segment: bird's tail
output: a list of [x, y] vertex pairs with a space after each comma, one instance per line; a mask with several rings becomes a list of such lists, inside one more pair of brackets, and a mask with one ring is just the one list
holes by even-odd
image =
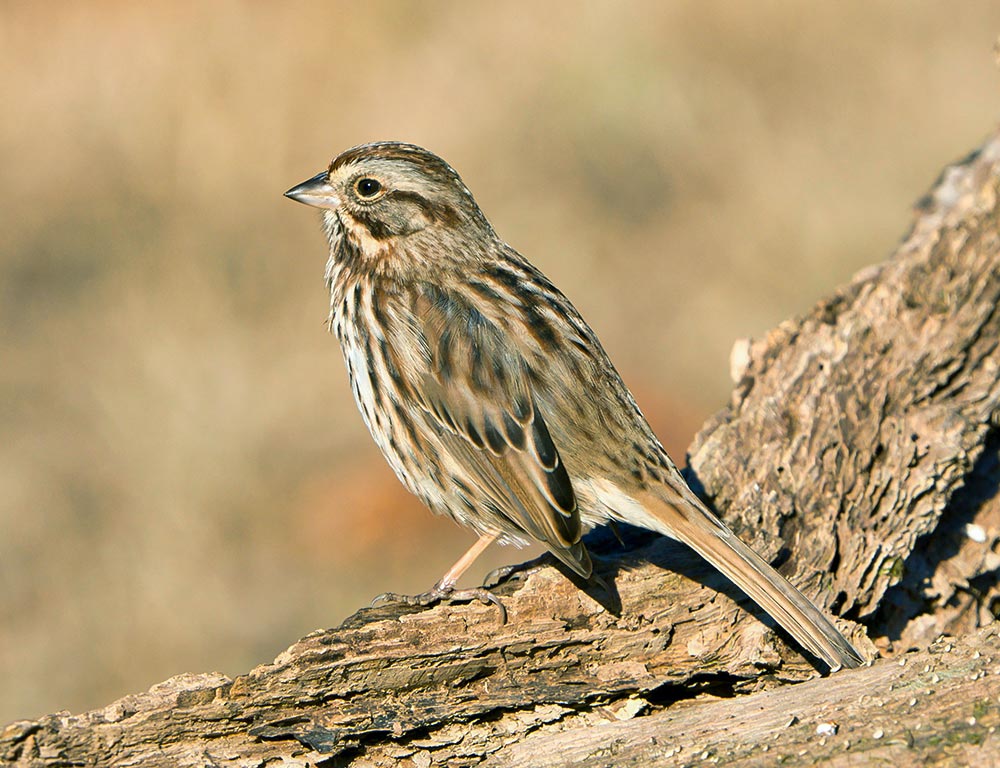
[[681, 498], [667, 501], [658, 494], [648, 493], [638, 500], [649, 519], [639, 524], [687, 544], [721, 572], [753, 600], [810, 653], [826, 662], [834, 670], [843, 667], [853, 668], [863, 663], [864, 659], [815, 605], [740, 539], [714, 515], [710, 513], [689, 489], [685, 488]]

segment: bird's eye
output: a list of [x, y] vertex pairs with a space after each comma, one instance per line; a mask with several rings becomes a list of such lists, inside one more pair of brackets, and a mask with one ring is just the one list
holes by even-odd
[[361, 198], [367, 200], [375, 199], [383, 190], [383, 186], [378, 180], [368, 177], [364, 177], [357, 180], [354, 185], [357, 195]]

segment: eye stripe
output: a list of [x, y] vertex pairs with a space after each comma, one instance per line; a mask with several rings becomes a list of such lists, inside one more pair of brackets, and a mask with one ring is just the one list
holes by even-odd
[[461, 221], [456, 209], [444, 202], [435, 203], [416, 192], [407, 190], [391, 190], [386, 196], [398, 201], [411, 203], [419, 207], [426, 217], [434, 221], [440, 222], [449, 226], [455, 226]]

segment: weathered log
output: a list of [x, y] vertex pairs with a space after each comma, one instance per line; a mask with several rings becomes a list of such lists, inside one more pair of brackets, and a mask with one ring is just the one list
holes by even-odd
[[633, 716], [644, 709], [632, 699], [593, 727], [547, 733], [544, 728], [499, 753], [485, 764], [497, 768], [533, 768], [541, 764], [552, 767], [641, 768], [652, 765], [802, 766], [933, 765], [995, 766], [1000, 763], [1000, 637], [995, 624], [958, 640], [941, 639], [929, 649], [894, 660], [882, 660], [870, 668], [845, 671], [829, 679], [819, 679], [744, 696], [682, 702], [648, 716]]
[[[926, 645], [946, 630], [960, 636], [949, 653], [939, 648], [816, 681], [814, 668], [753, 604], [683, 546], [636, 531], [624, 531], [625, 549], [605, 530], [590, 535], [596, 570], [614, 591], [574, 583], [545, 560], [525, 566], [497, 587], [511, 618], [500, 626], [495, 608], [475, 604], [416, 609], [393, 604], [360, 611], [337, 628], [310, 634], [275, 660], [233, 680], [218, 674], [181, 676], [82, 716], [58, 714], [10, 725], [0, 735], [0, 758], [17, 766], [360, 765], [636, 765], [696, 762], [701, 754], [751, 764], [854, 759], [859, 751], [895, 760], [902, 749], [916, 761], [947, 760], [974, 750], [997, 756], [998, 635], [991, 623], [998, 611], [1000, 441], [994, 428], [1000, 402], [1000, 202], [1000, 138], [994, 136], [976, 153], [947, 169], [921, 206], [913, 229], [889, 262], [866, 270], [800, 320], [786, 322], [763, 340], [736, 346], [737, 385], [731, 404], [705, 426], [691, 449], [689, 478], [736, 530], [827, 610], [842, 616], [841, 626], [856, 644], [874, 654], [865, 626], [887, 653]], [[823, 718], [840, 722], [840, 732], [824, 737], [814, 731]]]

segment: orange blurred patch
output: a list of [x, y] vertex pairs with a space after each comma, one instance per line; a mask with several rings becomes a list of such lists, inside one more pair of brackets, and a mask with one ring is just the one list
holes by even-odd
[[293, 539], [303, 555], [316, 561], [328, 561], [332, 550], [336, 551], [338, 559], [348, 562], [369, 556], [388, 557], [411, 550], [413, 538], [428, 538], [444, 521], [435, 521], [427, 509], [418, 499], [408, 492], [381, 460], [375, 459], [335, 465], [330, 471], [306, 481], [291, 508], [289, 517], [293, 530]]
[[636, 381], [633, 390], [633, 394], [641, 410], [668, 453], [679, 467], [684, 467], [686, 452], [695, 435], [709, 415], [700, 404], [687, 402], [669, 391], [664, 386], [648, 381]]

